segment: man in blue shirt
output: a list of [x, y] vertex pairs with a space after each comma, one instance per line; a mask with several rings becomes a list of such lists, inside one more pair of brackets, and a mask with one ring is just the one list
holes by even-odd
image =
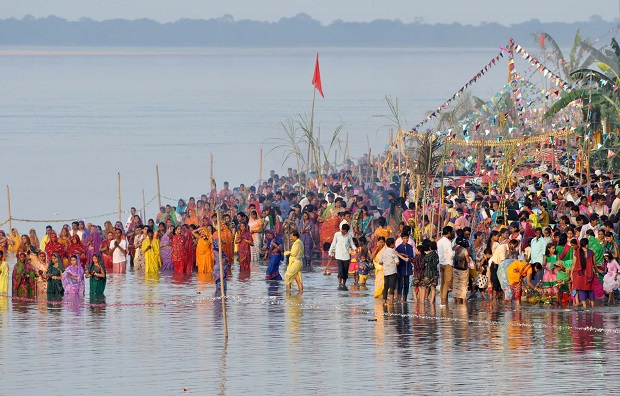
[[[406, 302], [410, 283], [410, 277], [413, 273], [412, 261], [414, 256], [413, 248], [409, 243], [409, 237], [408, 233], [401, 233], [402, 243], [395, 250], [399, 255], [399, 262], [397, 268], [398, 275], [397, 294], [396, 300], [399, 301]], [[403, 256], [407, 258], [407, 260], [403, 260]]]

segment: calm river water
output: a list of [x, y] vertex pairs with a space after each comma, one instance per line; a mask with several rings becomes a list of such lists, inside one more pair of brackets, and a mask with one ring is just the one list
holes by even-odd
[[617, 308], [599, 308], [589, 311], [529, 306], [515, 312], [510, 305], [494, 305], [476, 300], [467, 306], [418, 306], [408, 303], [385, 312], [380, 302], [372, 298], [372, 279], [367, 290], [338, 291], [335, 275], [323, 276], [320, 267], [307, 268], [303, 274], [306, 290], [303, 295], [286, 293], [283, 283], [263, 281], [265, 266], [253, 265], [251, 276], [240, 280], [236, 266], [230, 279], [227, 306], [229, 339], [224, 339], [221, 300], [213, 300], [214, 286], [209, 280], [187, 275], [162, 274], [150, 279], [139, 273], [109, 274], [104, 306], [83, 306], [75, 304], [49, 305], [44, 301], [28, 302], [0, 298], [0, 371], [2, 378], [1, 394], [13, 395], [54, 394], [292, 394], [427, 394], [431, 392], [465, 394], [548, 394], [568, 390], [575, 392], [614, 393], [618, 387], [612, 373], [620, 362]]

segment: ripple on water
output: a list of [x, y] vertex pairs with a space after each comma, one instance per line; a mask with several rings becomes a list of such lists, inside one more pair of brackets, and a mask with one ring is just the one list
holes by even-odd
[[[466, 306], [397, 305], [386, 312], [379, 301], [372, 298], [372, 279], [367, 290], [336, 291], [336, 276], [321, 276], [320, 268], [304, 269], [305, 292], [287, 294], [282, 282], [264, 282], [264, 266], [255, 265], [248, 280], [239, 281], [235, 270], [229, 281], [229, 298], [226, 302], [229, 338], [225, 342], [221, 300], [213, 299], [214, 285], [209, 278], [164, 273], [157, 277], [146, 277], [141, 273], [109, 274], [104, 306], [49, 305], [44, 301], [18, 301], [0, 297], [0, 349], [2, 357], [3, 390], [14, 394], [51, 394], [82, 393], [113, 394], [182, 393], [184, 387], [197, 394], [230, 393], [287, 394], [293, 391], [310, 394], [397, 393], [551, 393], [561, 389], [586, 389], [599, 392], [606, 389], [606, 372], [620, 364], [618, 334], [620, 320], [615, 308], [598, 308], [588, 311], [527, 306], [517, 312], [509, 306], [477, 300]], [[24, 372], [36, 371], [36, 379], [24, 379]], [[584, 327], [600, 328], [607, 331], [591, 331]], [[167, 305], [138, 305], [162, 302]], [[90, 303], [89, 296], [79, 301]]]

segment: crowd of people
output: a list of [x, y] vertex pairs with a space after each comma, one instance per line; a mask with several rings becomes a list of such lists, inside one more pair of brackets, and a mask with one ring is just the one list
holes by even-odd
[[[323, 266], [325, 276], [337, 266], [338, 290], [348, 291], [347, 281], [351, 276], [355, 288], [366, 289], [374, 277], [374, 297], [383, 299], [384, 304], [402, 302], [435, 303], [438, 286], [440, 304], [448, 304], [450, 293], [455, 304], [463, 304], [472, 299], [510, 300], [591, 306], [600, 299], [612, 305], [619, 287], [620, 185], [614, 182], [613, 175], [595, 174], [589, 181], [585, 175], [545, 174], [518, 179], [504, 192], [466, 182], [440, 191], [431, 187], [422, 195], [407, 173], [385, 175], [367, 182], [362, 167], [311, 178], [290, 169], [281, 177], [272, 170], [269, 178], [256, 186], [229, 188], [229, 184], [196, 198], [180, 199], [177, 205], [163, 205], [155, 216], [145, 221], [134, 207], [125, 224], [107, 221], [101, 226], [79, 220], [56, 229], [48, 225], [41, 239], [34, 228], [22, 235], [15, 229], [0, 232], [0, 293], [14, 296], [60, 298], [84, 293], [87, 278], [91, 295], [104, 295], [108, 273], [126, 273], [128, 267], [149, 274], [163, 272], [208, 274], [219, 292], [236, 266], [241, 278], [260, 262], [266, 262], [265, 281], [283, 281], [289, 290], [295, 283], [300, 293], [304, 290], [302, 273], [305, 266]], [[6, 260], [15, 257], [12, 275]]]

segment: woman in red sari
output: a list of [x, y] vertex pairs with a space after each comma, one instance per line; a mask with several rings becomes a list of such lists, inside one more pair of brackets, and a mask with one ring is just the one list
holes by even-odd
[[[74, 255], [79, 257], [79, 261], [84, 269], [87, 264], [87, 254], [86, 249], [80, 239], [79, 235], [76, 233], [70, 238], [70, 242], [65, 252], [67, 257], [70, 257]], [[50, 243], [51, 241], [51, 235], [50, 237]], [[49, 242], [48, 245], [49, 248]]]
[[113, 263], [112, 252], [110, 248], [111, 241], [115, 240], [114, 233], [110, 231], [106, 233], [107, 237], [102, 243], [100, 248], [103, 261], [106, 271], [113, 272]]
[[172, 238], [171, 249], [171, 255], [174, 269], [174, 273], [181, 273], [185, 272], [185, 266], [187, 259], [187, 246], [186, 235], [182, 232], [182, 228], [183, 227], [179, 226], [174, 229], [174, 233]]
[[244, 222], [239, 224], [239, 229], [237, 233], [236, 239], [236, 243], [238, 246], [238, 258], [240, 265], [240, 271], [250, 271], [251, 269], [250, 262], [251, 264], [251, 249], [250, 249], [253, 244], [253, 239], [251, 234], [248, 230], [247, 224]]
[[58, 240], [58, 236], [53, 230], [49, 235], [49, 242], [46, 244], [45, 251], [48, 257], [52, 257], [54, 253], [58, 253], [62, 258], [67, 257], [65, 250], [61, 243]]
[[587, 302], [593, 308], [595, 299], [593, 283], [595, 275], [595, 261], [594, 252], [588, 248], [588, 239], [582, 238], [580, 241], [578, 250], [573, 257], [573, 264], [571, 271], [572, 289], [577, 291], [578, 299], [585, 309]]
[[185, 244], [186, 257], [185, 264], [185, 268], [184, 273], [192, 273], [194, 266], [196, 262], [196, 246], [197, 244], [193, 237], [189, 227], [185, 226], [182, 226], [182, 232], [185, 236], [186, 239]]

